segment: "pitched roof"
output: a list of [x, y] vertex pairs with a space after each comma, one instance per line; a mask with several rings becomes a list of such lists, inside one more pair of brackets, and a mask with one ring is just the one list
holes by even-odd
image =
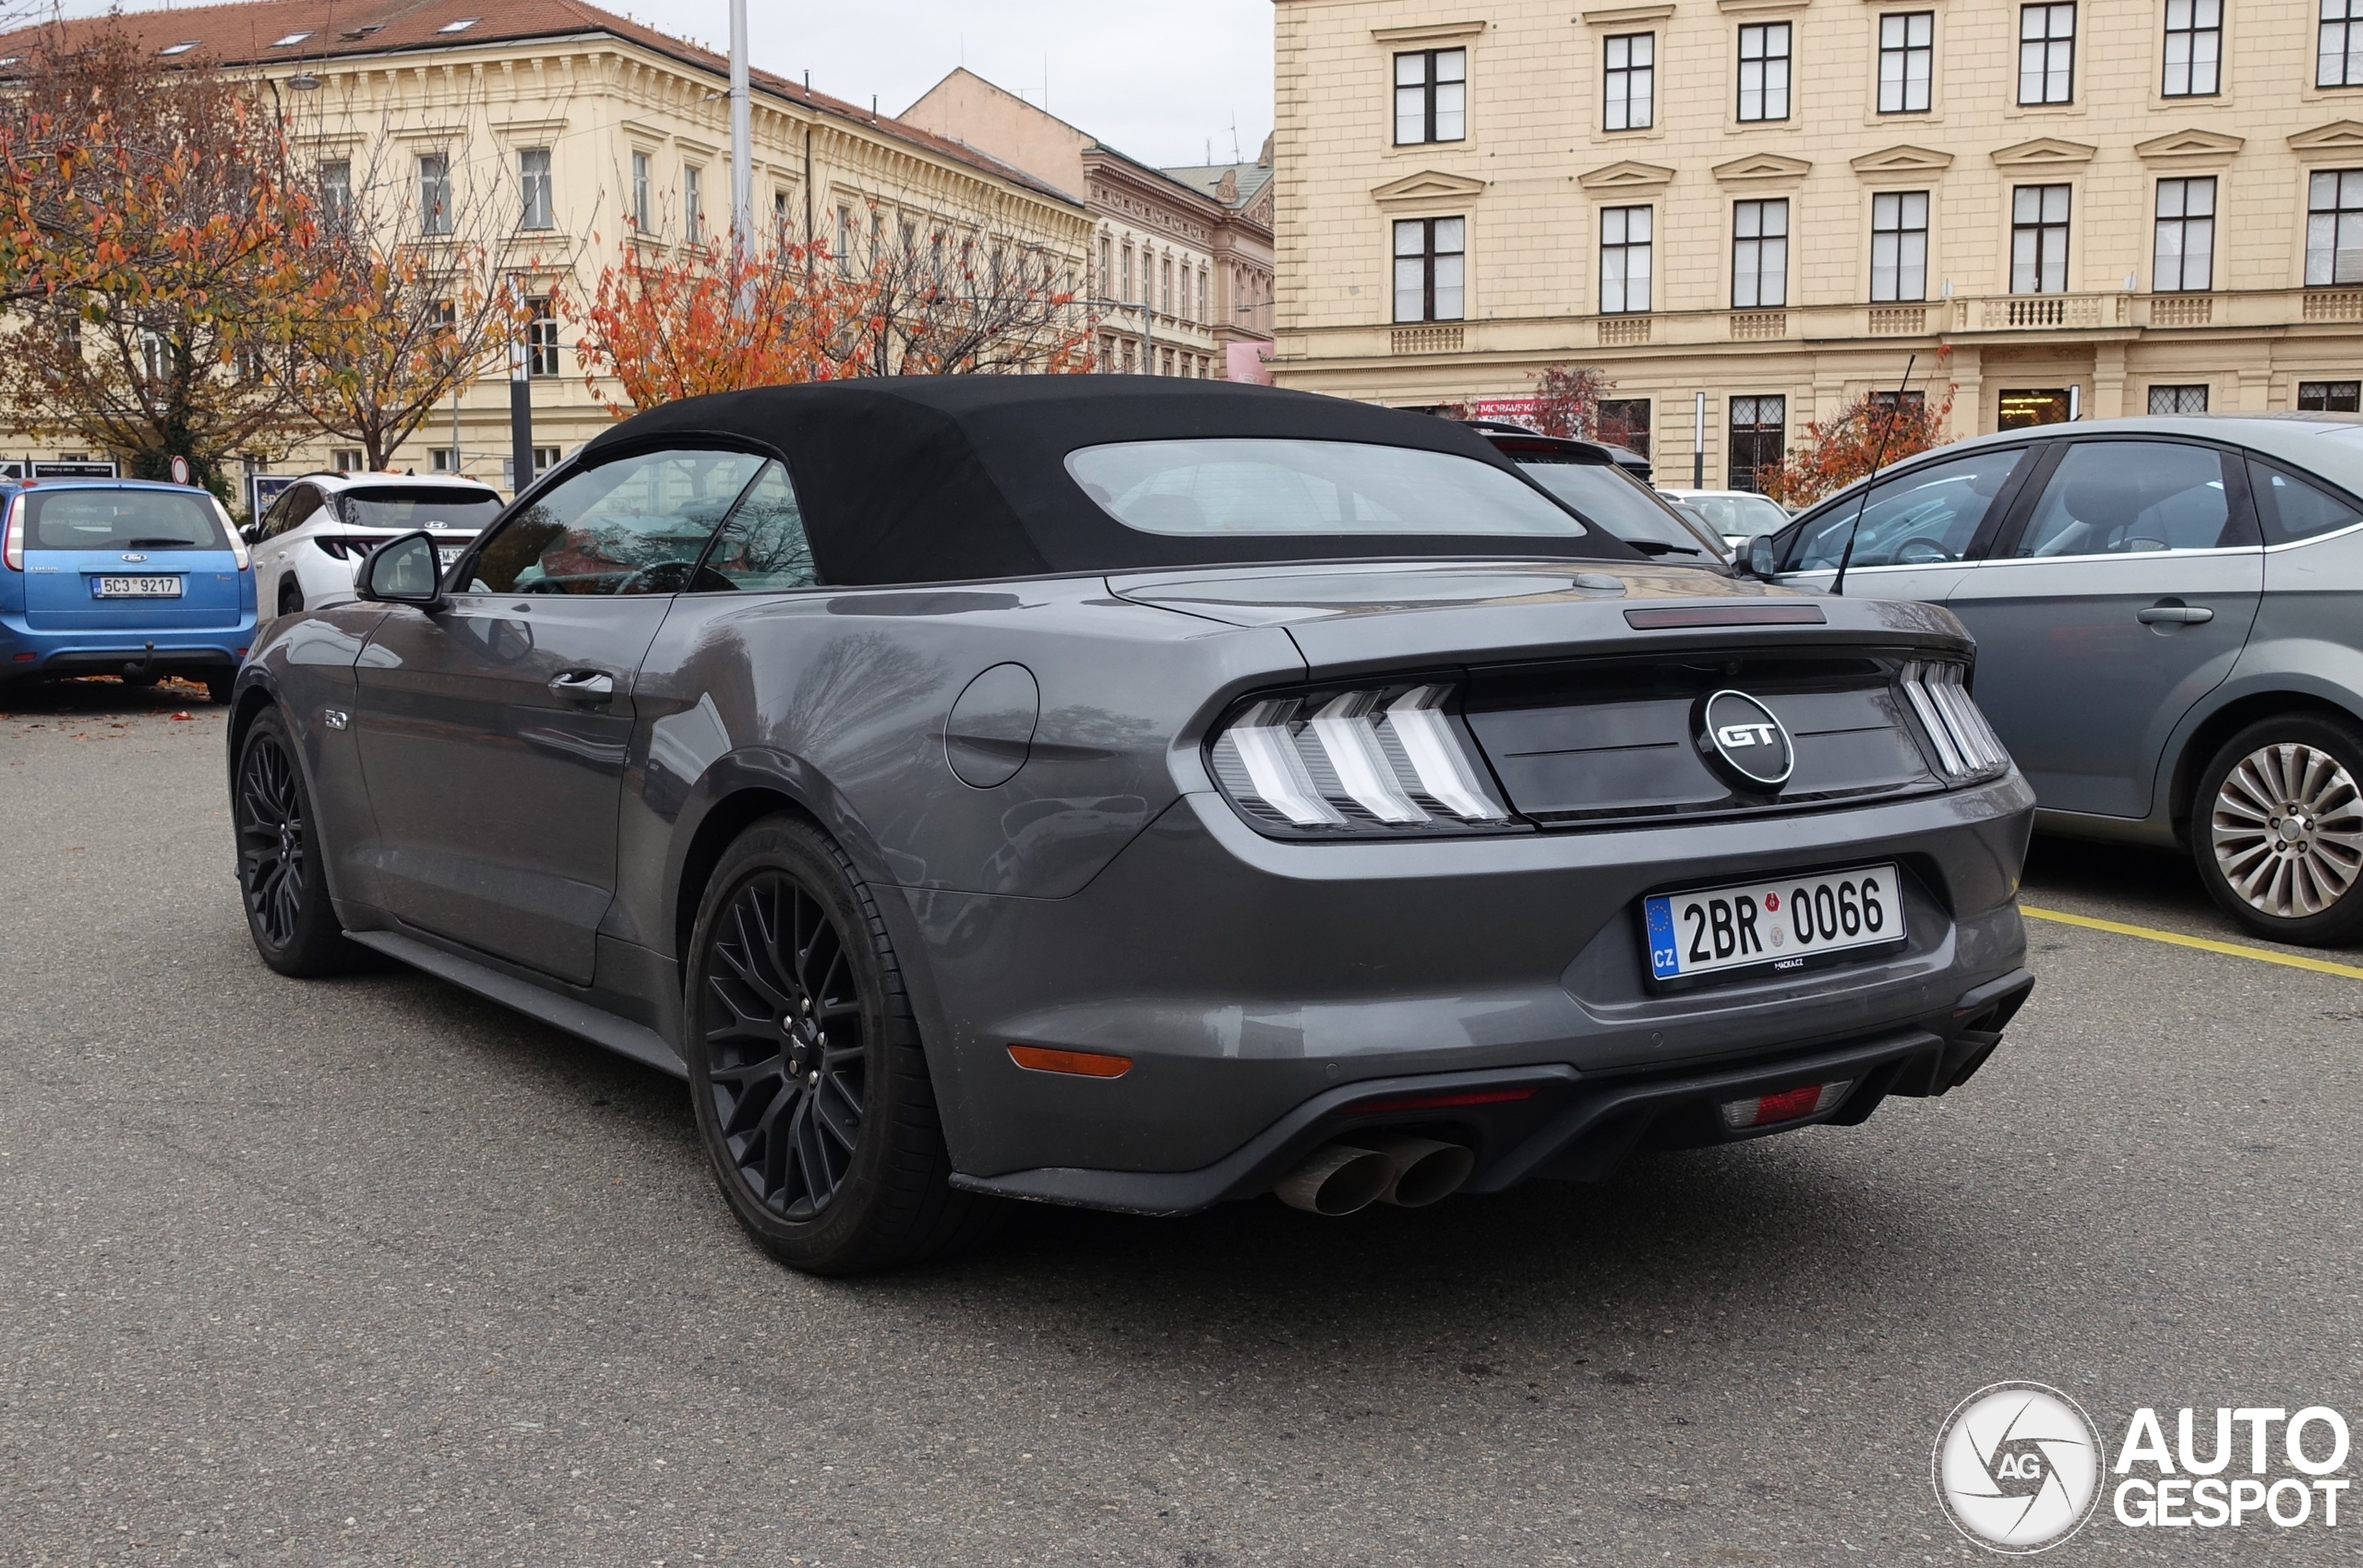
[[1273, 170], [1269, 163], [1240, 162], [1170, 167], [1160, 171], [1166, 175], [1212, 199], [1220, 199], [1219, 187], [1226, 173], [1235, 175], [1236, 198], [1226, 204], [1235, 209], [1243, 209], [1272, 175]]
[[[191, 45], [174, 58], [228, 66], [293, 65], [356, 56], [405, 54], [605, 33], [727, 79], [728, 59], [697, 44], [578, 0], [246, 0], [231, 4], [141, 11], [47, 23], [0, 35], [0, 53], [29, 46], [36, 35], [56, 29], [68, 47], [111, 26], [159, 52]], [[756, 68], [750, 75], [755, 90], [875, 130], [882, 136], [961, 162], [1070, 206], [1081, 204], [1040, 179], [980, 150], [810, 89], [786, 77]]]

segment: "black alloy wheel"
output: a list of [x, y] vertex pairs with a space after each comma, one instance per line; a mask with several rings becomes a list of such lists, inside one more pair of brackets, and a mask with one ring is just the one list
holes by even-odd
[[999, 1204], [949, 1188], [950, 1167], [918, 1030], [894, 950], [871, 893], [837, 845], [807, 820], [781, 815], [755, 823], [729, 846], [708, 884], [690, 944], [684, 1051], [700, 1131], [718, 1183], [741, 1226], [777, 1260], [810, 1273], [848, 1274], [961, 1250], [984, 1239], [998, 1218]]
[[2309, 946], [2346, 945], [2363, 937], [2363, 731], [2345, 720], [2318, 713], [2294, 713], [2261, 721], [2225, 740], [2198, 782], [2189, 832], [2201, 878], [2219, 906], [2250, 932], [2272, 940]]
[[284, 724], [275, 712], [258, 717], [245, 737], [235, 778], [233, 809], [237, 843], [239, 885], [251, 935], [260, 957], [275, 971], [296, 978], [340, 973], [354, 966], [360, 954], [344, 938], [330, 905], [308, 793]]

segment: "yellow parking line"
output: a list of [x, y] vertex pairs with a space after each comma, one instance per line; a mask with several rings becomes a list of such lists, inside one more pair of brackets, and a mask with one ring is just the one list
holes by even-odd
[[2153, 940], [2193, 949], [2363, 980], [2363, 968], [2320, 959], [2285, 954], [2257, 948], [2098, 918], [2021, 905], [2021, 913], [2027, 916]]

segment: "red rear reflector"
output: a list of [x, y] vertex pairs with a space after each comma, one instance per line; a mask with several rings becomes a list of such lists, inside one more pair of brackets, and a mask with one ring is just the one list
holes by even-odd
[[1522, 1101], [1532, 1097], [1538, 1091], [1534, 1085], [1498, 1089], [1449, 1092], [1373, 1102], [1350, 1107], [1353, 1115], [1409, 1110], [1455, 1107]]
[[18, 652], [13, 655], [14, 662], [32, 662], [36, 660], [38, 654], [31, 652]]
[[1119, 1055], [1016, 1045], [1007, 1047], [1009, 1056], [1018, 1066], [1031, 1071], [1110, 1079], [1124, 1076], [1133, 1065], [1131, 1059]]
[[1724, 1103], [1720, 1108], [1727, 1128], [1740, 1130], [1793, 1120], [1833, 1108], [1851, 1086], [1851, 1081], [1841, 1081], [1825, 1084], [1808, 1085], [1758, 1097]]

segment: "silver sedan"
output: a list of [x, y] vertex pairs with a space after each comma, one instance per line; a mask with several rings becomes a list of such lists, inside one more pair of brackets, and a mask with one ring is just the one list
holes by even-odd
[[2187, 846], [2217, 903], [2257, 935], [2310, 946], [2354, 942], [2363, 929], [2363, 421], [2333, 415], [2125, 419], [2013, 431], [1947, 446], [1901, 466], [1829, 499], [1772, 538], [1752, 542], [1750, 571], [1798, 586], [1830, 587], [1853, 536], [1844, 593], [1941, 603], [1977, 638], [1976, 697], [2039, 796], [2038, 825], [2061, 833]]

